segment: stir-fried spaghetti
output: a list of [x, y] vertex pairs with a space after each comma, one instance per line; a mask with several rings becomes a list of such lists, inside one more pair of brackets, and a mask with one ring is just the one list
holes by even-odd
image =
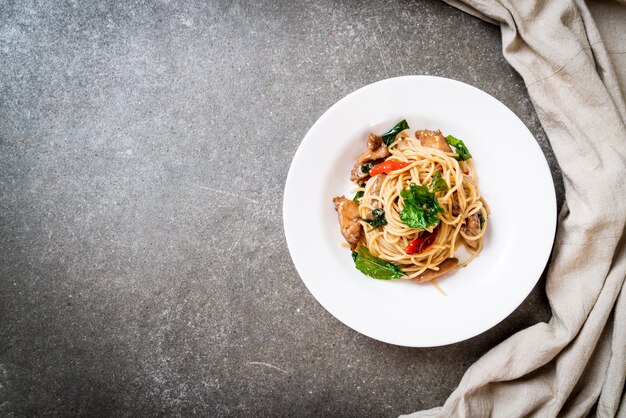
[[[370, 134], [367, 151], [359, 157], [351, 177], [360, 187], [354, 190], [358, 194], [352, 201], [340, 196], [334, 200], [343, 234], [352, 248], [357, 268], [366, 274], [379, 279], [394, 279], [403, 278], [418, 282], [430, 281], [452, 270], [465, 266], [473, 260], [482, 249], [489, 209], [478, 188], [478, 179], [471, 160], [471, 155], [463, 142], [451, 136], [444, 138], [440, 131], [421, 130], [410, 136], [404, 128], [407, 122], [403, 121], [391, 131], [392, 136]], [[471, 255], [461, 262], [455, 258], [455, 249], [464, 244]], [[381, 156], [385, 156], [374, 161], [364, 161]]]

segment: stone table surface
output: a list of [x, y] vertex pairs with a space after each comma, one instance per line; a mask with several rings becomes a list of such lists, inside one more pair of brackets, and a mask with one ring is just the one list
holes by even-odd
[[190, 416], [392, 416], [442, 404], [473, 361], [511, 334], [550, 317], [543, 279], [515, 312], [493, 329], [467, 341], [439, 348], [403, 348], [375, 341], [344, 326], [321, 307], [303, 285], [291, 261], [284, 238], [282, 220], [283, 189], [290, 162], [306, 131], [329, 106], [355, 89], [384, 78], [415, 73], [451, 77], [476, 86], [502, 101], [529, 127], [547, 156], [555, 181], [560, 205], [564, 199], [560, 172], [522, 80], [502, 57], [499, 29], [437, 1], [220, 1], [50, 2], [6, 0], [0, 3], [0, 416]]

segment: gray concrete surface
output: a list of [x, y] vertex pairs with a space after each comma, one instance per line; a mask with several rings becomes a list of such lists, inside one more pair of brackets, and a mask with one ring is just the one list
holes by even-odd
[[384, 344], [355, 333], [334, 319], [310, 296], [292, 265], [283, 236], [281, 210], [283, 186], [291, 159], [308, 128], [334, 102], [357, 88], [383, 78], [411, 74], [443, 75], [472, 84], [499, 98], [527, 124], [546, 153], [557, 182], [560, 204], [564, 198], [558, 168], [521, 79], [502, 58], [499, 30], [436, 1], [215, 2], [162, 1], [158, 2], [1, 1], [0, 11], [0, 416], [259, 416], [391, 416], [441, 404], [457, 384], [465, 369], [488, 349], [522, 328], [550, 318], [542, 281], [517, 311], [495, 328], [468, 341], [441, 348], [409, 349]]

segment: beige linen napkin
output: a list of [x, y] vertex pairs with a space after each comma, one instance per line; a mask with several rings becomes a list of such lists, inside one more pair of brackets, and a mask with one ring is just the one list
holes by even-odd
[[[410, 417], [514, 417], [525, 416], [548, 417], [581, 417], [591, 413], [601, 417], [626, 416], [624, 385], [626, 373], [626, 291], [622, 291], [626, 275], [626, 244], [625, 239], [626, 203], [626, 109], [624, 98], [626, 83], [626, 6], [613, 2], [595, 2], [589, 9], [583, 1], [503, 0], [449, 0], [451, 4], [471, 14], [501, 26], [504, 56], [522, 76], [563, 173], [566, 201], [559, 218], [556, 240], [548, 271], [546, 289], [553, 315], [549, 323], [540, 323], [516, 334], [491, 350], [470, 367], [443, 407], [411, 414]], [[532, 196], [527, 196], [530, 216], [542, 216], [532, 212]]]

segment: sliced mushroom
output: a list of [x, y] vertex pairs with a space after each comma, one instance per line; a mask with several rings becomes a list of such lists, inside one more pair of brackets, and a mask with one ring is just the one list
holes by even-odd
[[354, 250], [361, 239], [363, 231], [361, 226], [358, 222], [360, 218], [358, 211], [358, 203], [348, 199], [343, 196], [334, 197], [333, 201], [336, 210], [338, 214], [338, 218], [342, 235], [350, 245], [353, 250]]
[[369, 134], [367, 147], [369, 148], [364, 153], [359, 156], [352, 170], [350, 180], [356, 183], [361, 182], [369, 176], [369, 174], [362, 172], [361, 168], [363, 164], [388, 157], [390, 154], [386, 145], [382, 141], [381, 137], [372, 133]]
[[377, 135], [373, 133], [370, 133], [368, 137], [367, 145], [368, 149], [372, 150], [376, 150], [377, 149], [383, 145], [382, 137]]
[[[463, 226], [463, 232], [468, 236], [473, 237], [479, 235], [481, 231], [480, 219], [478, 213], [475, 213], [467, 218], [466, 226]], [[474, 240], [464, 239], [465, 242], [469, 248], [474, 250], [478, 249], [479, 244], [479, 240]]]
[[[372, 186], [371, 186], [369, 195], [374, 196], [380, 196], [380, 192], [383, 182], [387, 175], [385, 174], [379, 174], [374, 176]], [[375, 209], [379, 209], [382, 207], [382, 203], [378, 200], [371, 200], [371, 206]], [[373, 219], [372, 210], [368, 210], [366, 215], [366, 219]]]
[[415, 136], [419, 139], [422, 146], [428, 147], [446, 152], [453, 152], [440, 130], [435, 131], [427, 130], [420, 130], [415, 132]]
[[458, 259], [454, 258], [448, 258], [438, 265], [439, 270], [427, 270], [418, 276], [410, 280], [416, 283], [422, 283], [426, 282], [431, 281], [444, 275], [452, 270], [456, 267], [458, 263]]

